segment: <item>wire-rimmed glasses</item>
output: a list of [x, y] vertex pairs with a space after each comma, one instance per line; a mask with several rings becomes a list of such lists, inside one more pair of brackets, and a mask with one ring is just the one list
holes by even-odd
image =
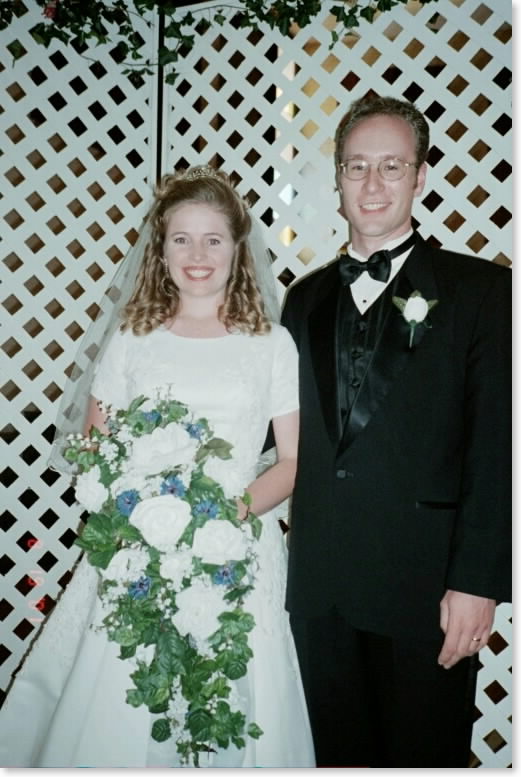
[[385, 180], [392, 181], [399, 180], [404, 177], [409, 167], [417, 167], [416, 163], [407, 162], [399, 158], [384, 159], [375, 164], [369, 162], [362, 158], [353, 157], [347, 159], [339, 164], [339, 168], [343, 176], [351, 180], [361, 180], [367, 177], [371, 167], [376, 167], [380, 176]]

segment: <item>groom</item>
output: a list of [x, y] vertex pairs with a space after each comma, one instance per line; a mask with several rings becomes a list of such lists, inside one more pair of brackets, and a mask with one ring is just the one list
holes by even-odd
[[411, 228], [412, 205], [424, 190], [430, 134], [425, 118], [412, 104], [392, 98], [369, 98], [354, 102], [336, 133], [336, 179], [342, 210], [351, 228], [350, 252], [300, 281], [289, 290], [282, 318], [300, 348], [301, 424], [298, 470], [292, 506], [287, 604], [291, 616], [315, 741], [318, 767], [468, 767], [478, 653], [488, 642], [497, 602], [510, 600], [510, 385], [511, 271], [486, 261], [431, 247]]

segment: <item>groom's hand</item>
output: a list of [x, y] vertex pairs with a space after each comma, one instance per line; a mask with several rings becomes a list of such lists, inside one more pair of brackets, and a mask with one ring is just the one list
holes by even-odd
[[461, 658], [473, 655], [487, 644], [492, 628], [496, 604], [495, 600], [456, 591], [448, 590], [441, 601], [440, 606], [440, 626], [445, 635], [445, 639], [437, 662], [447, 670], [455, 665]]

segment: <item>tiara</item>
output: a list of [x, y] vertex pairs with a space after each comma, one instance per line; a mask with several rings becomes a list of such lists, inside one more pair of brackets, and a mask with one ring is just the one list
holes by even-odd
[[220, 177], [215, 169], [207, 165], [192, 168], [183, 176], [183, 180], [188, 181], [192, 181], [204, 178], [212, 178], [217, 180], [222, 181], [222, 178]]

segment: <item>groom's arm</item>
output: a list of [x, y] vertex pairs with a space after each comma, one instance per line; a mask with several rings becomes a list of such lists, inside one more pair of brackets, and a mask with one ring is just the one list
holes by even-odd
[[439, 658], [440, 664], [448, 668], [486, 644], [492, 628], [496, 602], [511, 600], [511, 295], [511, 274], [507, 269], [492, 273], [491, 283], [481, 300], [474, 294], [474, 301], [477, 307], [474, 330], [468, 349], [465, 370], [465, 394], [463, 408], [465, 427], [463, 468], [460, 507], [457, 517], [452, 554], [447, 579], [447, 591], [440, 605], [440, 624], [446, 636]]

